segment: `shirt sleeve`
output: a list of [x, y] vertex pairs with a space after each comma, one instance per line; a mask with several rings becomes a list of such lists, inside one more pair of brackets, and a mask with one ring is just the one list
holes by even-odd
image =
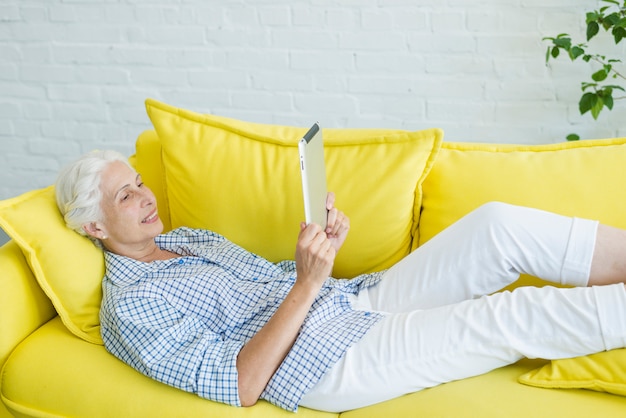
[[112, 343], [106, 344], [109, 351], [141, 372], [158, 381], [211, 400], [237, 406], [241, 405], [238, 392], [238, 375], [236, 365], [237, 356], [244, 343], [239, 341], [226, 341], [219, 334], [209, 331], [200, 319], [190, 315], [183, 315], [165, 301], [157, 298], [125, 298], [116, 305], [114, 320], [117, 334]]
[[296, 265], [295, 261], [291, 260], [285, 260], [276, 264], [283, 272], [288, 273], [295, 273], [296, 271]]

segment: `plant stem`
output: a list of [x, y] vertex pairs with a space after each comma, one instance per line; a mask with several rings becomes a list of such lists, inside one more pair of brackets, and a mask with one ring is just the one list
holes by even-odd
[[[616, 70], [615, 70], [613, 66], [611, 66], [611, 72], [612, 72], [617, 76], [623, 79], [626, 79], [626, 76], [625, 76]], [[602, 60], [595, 56], [590, 57], [595, 61], [604, 66], [606, 63]]]

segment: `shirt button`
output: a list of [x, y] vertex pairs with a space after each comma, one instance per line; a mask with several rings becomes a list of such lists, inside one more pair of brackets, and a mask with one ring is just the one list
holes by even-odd
[[178, 262], [179, 266], [180, 265], [184, 264], [184, 260], [183, 259], [179, 259]]

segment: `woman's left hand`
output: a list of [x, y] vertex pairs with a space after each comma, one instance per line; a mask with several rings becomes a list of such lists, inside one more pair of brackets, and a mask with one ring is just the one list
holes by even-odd
[[335, 200], [335, 195], [333, 192], [329, 192], [327, 196], [326, 207], [328, 211], [326, 232], [327, 236], [335, 250], [338, 251], [344, 243], [350, 228], [350, 221], [348, 216], [334, 206]]

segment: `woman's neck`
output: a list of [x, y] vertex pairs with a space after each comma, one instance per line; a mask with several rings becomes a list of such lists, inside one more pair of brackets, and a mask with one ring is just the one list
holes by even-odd
[[143, 262], [150, 262], [160, 260], [165, 260], [180, 257], [180, 255], [160, 248], [153, 240], [149, 244], [140, 248], [112, 248], [105, 245], [106, 249], [116, 254], [125, 256]]
[[139, 261], [150, 262], [160, 260], [166, 260], [174, 258], [180, 257], [180, 255], [160, 248], [157, 246], [155, 246], [156, 249], [151, 253], [139, 259]]

